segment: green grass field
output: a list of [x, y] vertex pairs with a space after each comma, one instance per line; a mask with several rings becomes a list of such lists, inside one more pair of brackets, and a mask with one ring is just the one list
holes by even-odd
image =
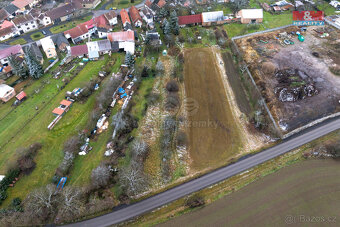
[[290, 12], [283, 13], [281, 14], [277, 14], [273, 15], [267, 12], [264, 12], [263, 25], [261, 24], [257, 26], [253, 26], [245, 24], [241, 24], [237, 23], [229, 24], [224, 25], [225, 30], [226, 30], [229, 37], [231, 38], [237, 36], [251, 33], [264, 30], [267, 29], [278, 27], [290, 24], [292, 24], [292, 13]]
[[[68, 182], [72, 185], [86, 185], [90, 183], [90, 178], [92, 170], [99, 165], [102, 160], [103, 160], [106, 149], [106, 144], [108, 140], [112, 135], [113, 131], [113, 127], [109, 127], [109, 129], [105, 131], [101, 134], [97, 136], [95, 141], [91, 141], [90, 143], [93, 148], [91, 152], [85, 156], [78, 156], [75, 160], [73, 168], [71, 172], [71, 175]], [[113, 72], [117, 72], [121, 64], [124, 59], [121, 54], [116, 53], [112, 55], [117, 58], [117, 60], [112, 70]], [[110, 112], [112, 117], [118, 110], [118, 105]], [[110, 116], [109, 121], [111, 125], [111, 118]], [[105, 82], [101, 84], [105, 84]]]
[[26, 39], [20, 38], [14, 41], [10, 42], [10, 45], [15, 45], [20, 44], [20, 45], [28, 43], [24, 40]]
[[[8, 205], [13, 197], [17, 197], [24, 198], [32, 189], [49, 183], [55, 171], [63, 157], [62, 151], [64, 142], [71, 136], [75, 134], [84, 127], [87, 122], [89, 114], [95, 103], [95, 97], [99, 90], [91, 96], [85, 104], [75, 103], [72, 107], [58, 123], [53, 130], [49, 131], [47, 128], [48, 124], [53, 120], [52, 110], [59, 105], [59, 103], [64, 97], [66, 91], [82, 86], [88, 81], [96, 76], [101, 69], [107, 62], [109, 57], [105, 55], [105, 60], [90, 62], [84, 68], [63, 90], [58, 93], [56, 86], [59, 82], [53, 81], [47, 86], [43, 88], [39, 94], [26, 100], [18, 109], [10, 114], [2, 120], [0, 125], [1, 131], [0, 140], [5, 142], [8, 138], [13, 137], [12, 141], [1, 148], [0, 159], [0, 170], [4, 172], [8, 164], [16, 159], [15, 150], [20, 147], [25, 147], [35, 142], [40, 142], [43, 146], [36, 158], [37, 165], [33, 172], [28, 176], [24, 176], [18, 181], [14, 187], [8, 190], [9, 198], [4, 202], [3, 206]], [[31, 121], [31, 117], [35, 114], [35, 106], [38, 105], [41, 110]], [[55, 94], [57, 96], [52, 98]], [[27, 123], [25, 127], [22, 126]]]
[[41, 32], [37, 32], [32, 34], [29, 36], [33, 39], [31, 40], [37, 41], [35, 40], [39, 40], [45, 37]]
[[68, 30], [75, 27], [79, 24], [87, 21], [91, 19], [93, 17], [90, 15], [81, 19], [73, 20], [62, 25], [57, 26], [50, 28], [50, 31], [54, 34], [60, 33]]

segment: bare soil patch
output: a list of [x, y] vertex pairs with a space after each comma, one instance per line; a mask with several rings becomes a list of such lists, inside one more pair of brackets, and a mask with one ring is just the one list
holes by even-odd
[[234, 120], [233, 114], [225, 92], [224, 86], [220, 74], [213, 52], [208, 48], [194, 48], [185, 51], [185, 68], [184, 66], [186, 101], [183, 105], [188, 105], [188, 114], [186, 122], [186, 126], [189, 136], [189, 155], [192, 160], [191, 167], [195, 170], [202, 170], [208, 168], [213, 168], [225, 164], [237, 154], [242, 147], [242, 141], [237, 123]]
[[[336, 113], [340, 110], [340, 78], [337, 74], [340, 64], [340, 32], [330, 27], [326, 27], [321, 30], [317, 27], [308, 27], [308, 30], [301, 34], [305, 37], [305, 42], [299, 42], [297, 36], [290, 33], [298, 31], [298, 27], [292, 27], [281, 30], [235, 40], [244, 57], [244, 59], [250, 70], [268, 105], [273, 116], [282, 130], [282, 132], [287, 132], [298, 128], [323, 117]], [[287, 43], [291, 41], [295, 44], [283, 44], [284, 40]]]

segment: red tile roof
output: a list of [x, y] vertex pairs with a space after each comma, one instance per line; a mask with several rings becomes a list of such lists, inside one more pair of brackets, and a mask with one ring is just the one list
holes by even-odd
[[160, 0], [157, 5], [158, 5], [159, 8], [161, 8], [166, 5], [166, 1], [164, 0]]
[[12, 0], [12, 4], [19, 8], [19, 9], [23, 8], [32, 3], [33, 3], [33, 0], [14, 0], [13, 2]]
[[3, 59], [9, 57], [11, 55], [15, 55], [21, 53], [23, 53], [23, 51], [21, 47], [22, 46], [18, 44], [2, 50], [0, 50], [0, 59]]
[[7, 20], [4, 20], [2, 24], [0, 25], [0, 29], [7, 28], [5, 27], [10, 27], [14, 26], [13, 23]]
[[134, 31], [125, 31], [123, 32], [113, 32], [108, 34], [107, 37], [111, 42], [112, 42], [119, 41], [117, 42], [124, 41], [134, 41]]
[[131, 23], [131, 22], [128, 14], [126, 10], [124, 9], [123, 8], [120, 12], [121, 18], [123, 25], [126, 23], [132, 24]]
[[16, 25], [19, 25], [35, 20], [30, 14], [25, 14], [27, 15], [23, 15], [15, 18], [11, 21]]
[[202, 15], [200, 14], [195, 14], [197, 15], [180, 16], [178, 16], [178, 21], [179, 25], [185, 25], [189, 24], [202, 23]]
[[105, 28], [109, 29], [110, 27], [108, 19], [104, 16], [106, 15], [103, 15], [99, 16], [95, 18], [94, 19], [94, 23], [95, 23], [97, 27], [104, 28]]
[[142, 19], [139, 13], [139, 12], [135, 6], [131, 6], [129, 11], [130, 15], [131, 18], [133, 23], [137, 23], [135, 22], [139, 20], [142, 21]]
[[64, 110], [59, 108], [55, 108], [52, 112], [54, 114], [58, 115], [62, 115], [64, 112]]
[[59, 103], [62, 105], [67, 106], [71, 106], [72, 104], [72, 102], [67, 100], [63, 100]]
[[78, 25], [78, 26], [64, 32], [64, 35], [69, 34], [72, 39], [76, 38], [87, 33], [88, 33], [88, 28], [86, 24], [82, 24]]
[[150, 0], [146, 0], [145, 5], [148, 5], [146, 6], [151, 7], [152, 4]]
[[88, 54], [88, 49], [86, 44], [83, 45], [73, 46], [70, 48], [71, 52], [71, 56], [81, 56], [87, 54]]
[[110, 20], [117, 17], [117, 16], [116, 12], [112, 10], [112, 11], [109, 12], [104, 14], [103, 16], [108, 20]]
[[16, 29], [13, 24], [12, 26], [3, 28], [0, 29], [0, 37], [13, 33]]
[[21, 91], [20, 93], [16, 95], [16, 97], [19, 101], [28, 96], [26, 94], [24, 91]]

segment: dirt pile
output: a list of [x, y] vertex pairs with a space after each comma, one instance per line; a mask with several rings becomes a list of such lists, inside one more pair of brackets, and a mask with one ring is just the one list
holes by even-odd
[[277, 96], [281, 102], [293, 102], [299, 100], [305, 99], [306, 97], [310, 97], [318, 94], [318, 90], [317, 90], [313, 81], [307, 74], [299, 70], [295, 69], [282, 69], [284, 70], [279, 70], [274, 74], [278, 82], [278, 86], [275, 87], [274, 91]]

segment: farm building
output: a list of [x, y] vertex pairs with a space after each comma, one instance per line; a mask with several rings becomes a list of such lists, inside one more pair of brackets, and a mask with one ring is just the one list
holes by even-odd
[[16, 93], [15, 92], [14, 88], [11, 87], [5, 84], [0, 84], [0, 100], [4, 102], [7, 102], [8, 101], [15, 96]]
[[47, 58], [53, 58], [57, 57], [56, 47], [55, 46], [53, 41], [51, 37], [49, 36], [50, 37], [46, 37], [40, 40], [41, 45], [45, 53]]
[[125, 31], [123, 32], [113, 32], [108, 34], [108, 40], [110, 40], [110, 42], [118, 42], [119, 46], [119, 49], [123, 49], [126, 52], [130, 52], [128, 53], [134, 54], [135, 50], [135, 38], [134, 31]]
[[88, 55], [88, 50], [87, 45], [77, 45], [79, 46], [74, 46], [68, 47], [69, 49], [70, 55], [73, 57], [86, 57], [84, 56]]
[[213, 25], [222, 24], [225, 22], [225, 19], [223, 11], [215, 11], [213, 12], [203, 12], [202, 15], [202, 25], [205, 26], [209, 26]]
[[195, 14], [197, 15], [180, 16], [178, 16], [178, 22], [180, 27], [183, 27], [187, 25], [197, 25], [202, 24], [202, 14]]
[[237, 17], [240, 18], [241, 22], [241, 23], [245, 24], [254, 23], [262, 23], [263, 19], [263, 9], [242, 9], [237, 13]]
[[130, 16], [135, 27], [141, 27], [143, 23], [142, 19], [139, 13], [139, 12], [135, 6], [131, 6], [130, 10], [129, 11]]

